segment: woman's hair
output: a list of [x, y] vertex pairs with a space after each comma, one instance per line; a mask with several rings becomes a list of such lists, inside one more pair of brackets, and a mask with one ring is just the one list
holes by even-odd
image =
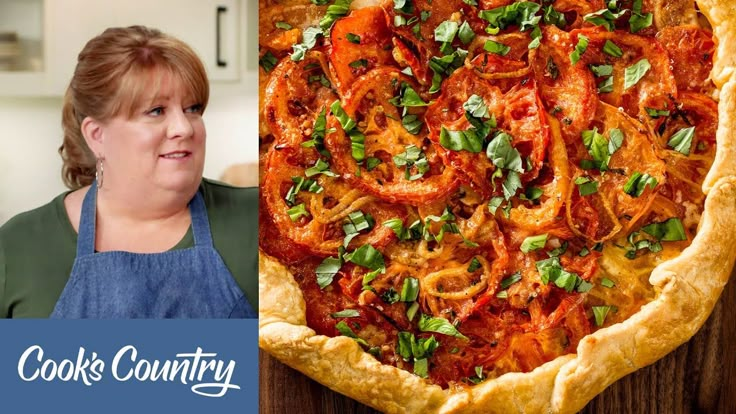
[[132, 26], [127, 28], [110, 28], [88, 42], [80, 53], [73, 77], [64, 97], [62, 120], [64, 136], [59, 152], [63, 161], [62, 178], [66, 186], [73, 190], [91, 184], [95, 176], [96, 158], [86, 143], [81, 131], [81, 123], [87, 116], [103, 123], [118, 115], [132, 116], [141, 106], [151, 104], [143, 101], [151, 94], [151, 87], [155, 92], [160, 86], [161, 75], [156, 79], [151, 78], [152, 74], [171, 74], [205, 110], [209, 96], [209, 86], [204, 66], [193, 50], [183, 42], [154, 29], [138, 26]]

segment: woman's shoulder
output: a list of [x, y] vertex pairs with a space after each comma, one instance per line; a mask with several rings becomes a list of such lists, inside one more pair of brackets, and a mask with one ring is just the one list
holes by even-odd
[[68, 220], [65, 215], [64, 198], [67, 193], [63, 193], [56, 197], [48, 203], [34, 209], [19, 214], [13, 217], [0, 227], [0, 240], [6, 249], [10, 246], [15, 246], [19, 248], [24, 248], [27, 243], [37, 243], [43, 240], [48, 240], [65, 231], [64, 219]]
[[258, 200], [258, 187], [235, 187], [225, 183], [209, 179], [203, 179], [202, 184], [202, 191], [209, 214], [224, 214], [230, 216], [234, 215], [246, 217], [257, 216]]

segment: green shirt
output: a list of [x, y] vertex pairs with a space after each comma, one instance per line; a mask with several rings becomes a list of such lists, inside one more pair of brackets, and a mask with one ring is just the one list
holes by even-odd
[[[34, 210], [17, 215], [0, 228], [0, 318], [49, 318], [69, 278], [76, 253], [77, 234], [68, 218], [64, 203], [67, 192], [56, 197], [49, 203]], [[210, 180], [203, 180], [200, 190], [203, 194], [215, 247], [238, 284], [256, 311], [258, 304], [258, 266], [257, 253], [258, 188], [238, 188]], [[185, 236], [173, 249], [182, 249], [194, 246], [191, 225]]]

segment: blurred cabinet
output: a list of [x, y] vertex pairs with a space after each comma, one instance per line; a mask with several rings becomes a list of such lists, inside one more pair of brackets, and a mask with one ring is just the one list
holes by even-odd
[[[0, 0], [0, 95], [11, 96], [62, 96], [74, 70], [77, 56], [87, 41], [109, 27], [139, 25], [153, 27], [181, 39], [193, 48], [205, 64], [210, 80], [214, 83], [228, 83], [237, 84], [243, 82], [244, 62], [244, 37], [242, 5], [240, 0], [136, 0], [114, 1], [84, 0]], [[17, 53], [4, 64], [2, 59], [3, 45], [11, 43], [3, 40], [4, 36], [11, 40], [15, 36], [21, 53]]]

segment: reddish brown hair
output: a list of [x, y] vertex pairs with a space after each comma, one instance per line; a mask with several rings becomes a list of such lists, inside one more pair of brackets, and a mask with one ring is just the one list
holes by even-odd
[[150, 78], [155, 73], [171, 75], [179, 81], [196, 102], [206, 107], [209, 96], [209, 86], [204, 66], [193, 50], [183, 42], [154, 29], [138, 26], [123, 28], [110, 28], [88, 42], [80, 53], [75, 71], [64, 98], [62, 115], [63, 143], [59, 149], [63, 162], [62, 178], [66, 186], [73, 190], [92, 183], [95, 175], [96, 158], [86, 143], [80, 128], [82, 122], [87, 116], [103, 123], [118, 115], [132, 117], [136, 109], [149, 103], [144, 101], [152, 88], [158, 88], [161, 76], [151, 85]]

